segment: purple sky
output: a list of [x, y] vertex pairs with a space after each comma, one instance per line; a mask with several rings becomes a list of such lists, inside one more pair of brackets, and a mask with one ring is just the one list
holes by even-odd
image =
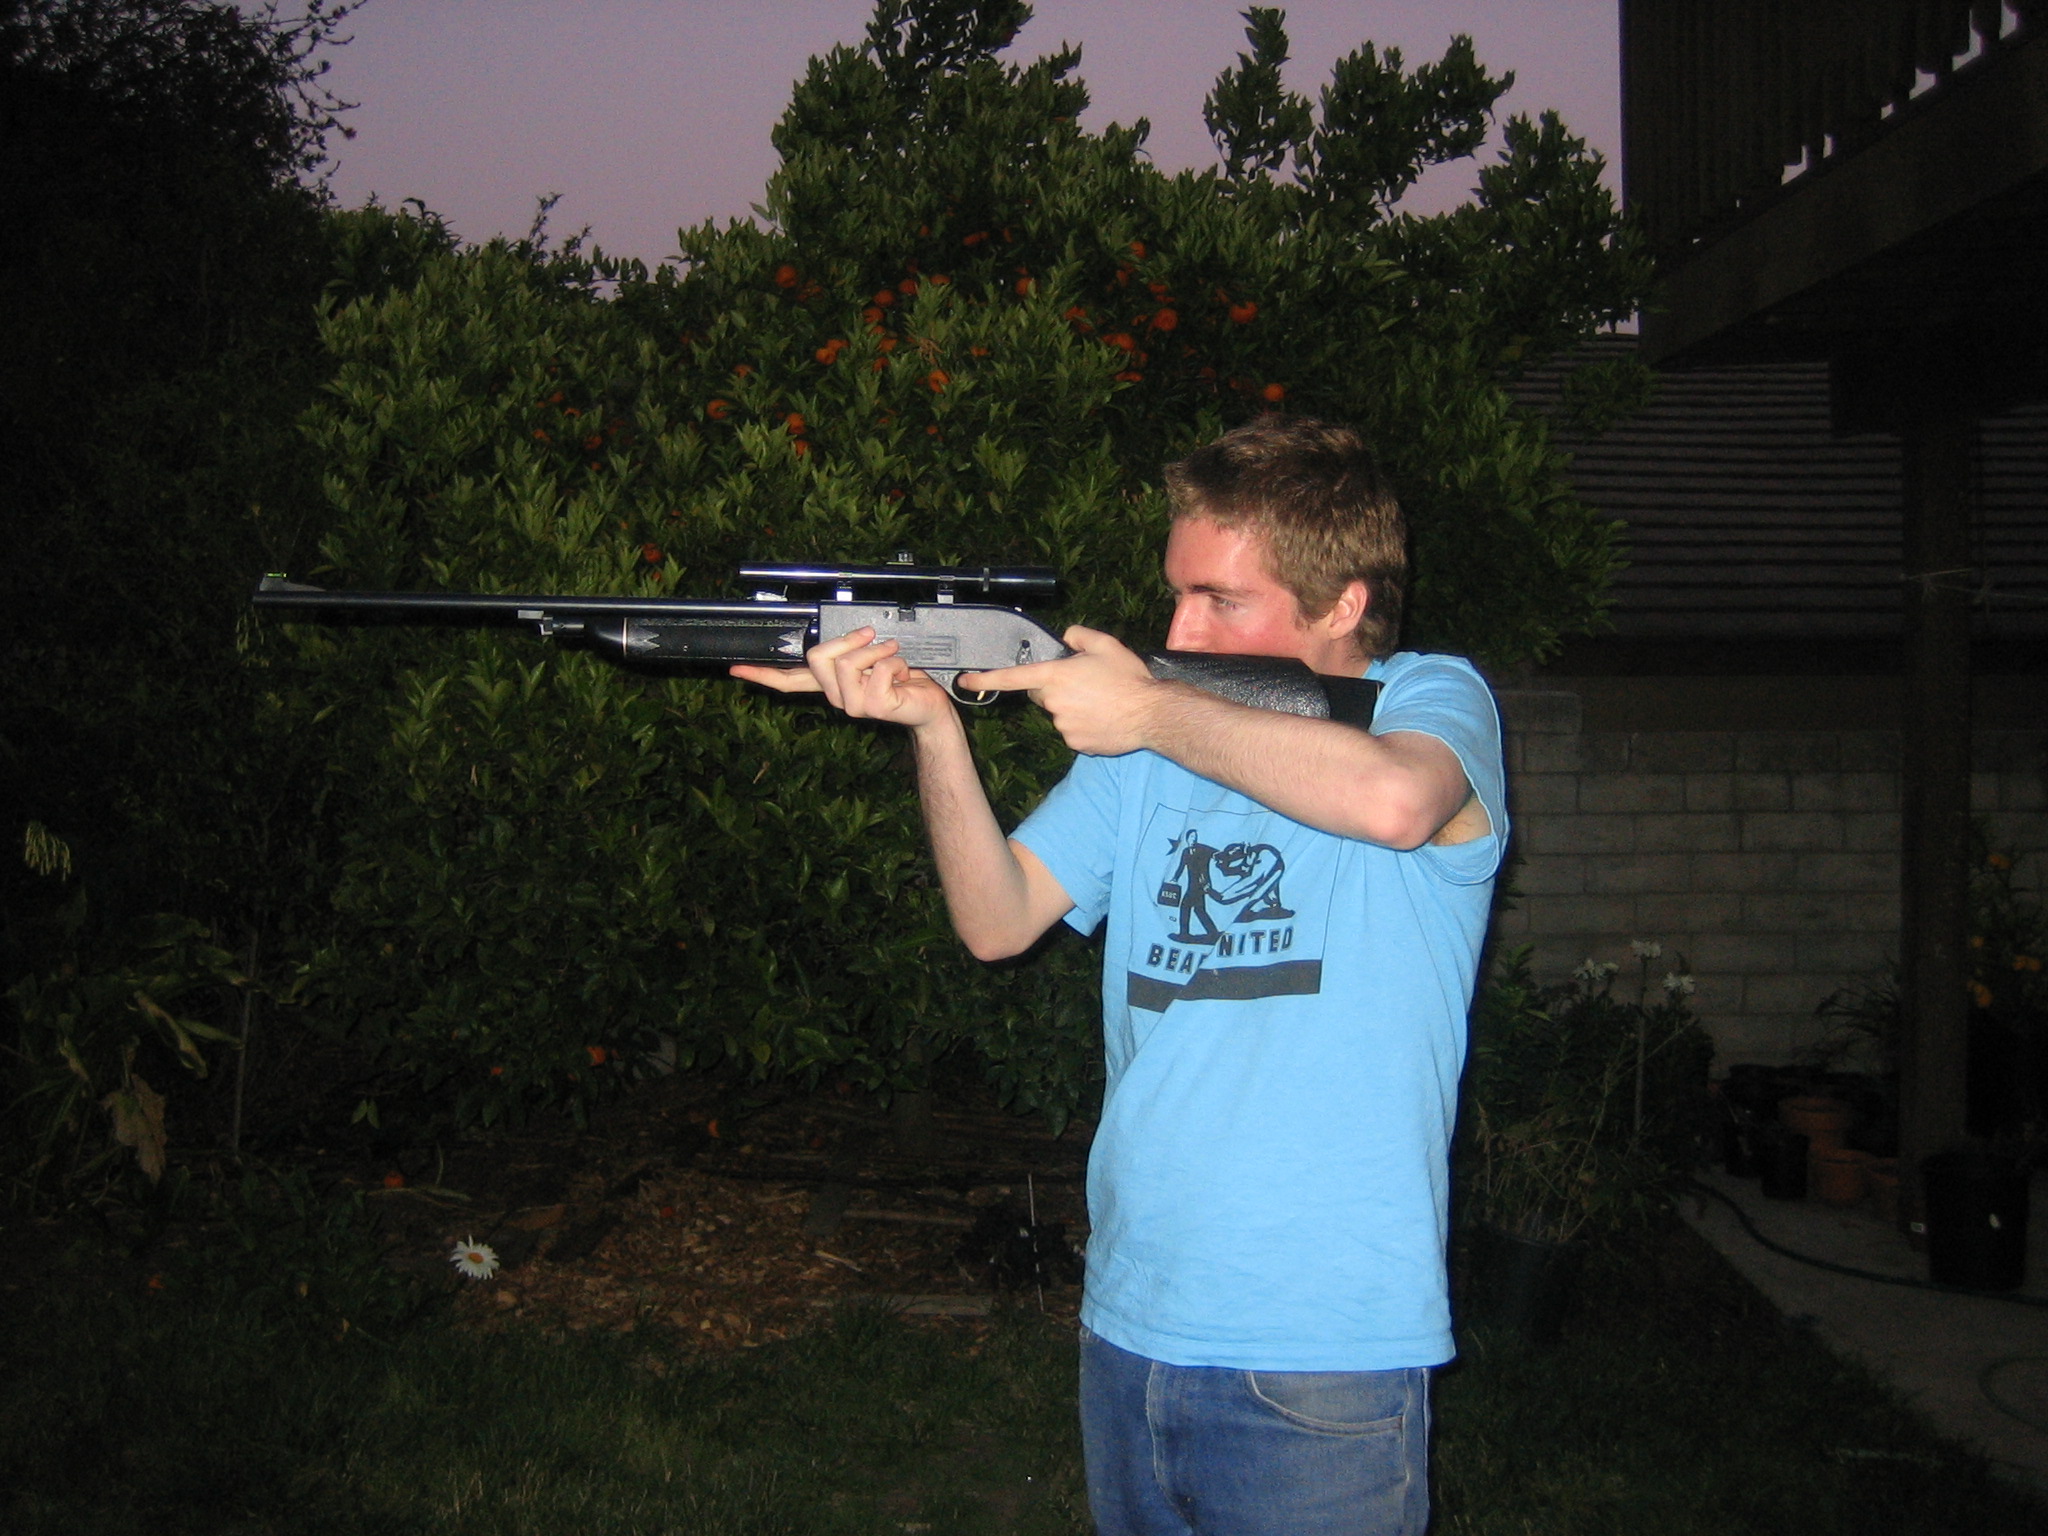
[[[606, 251], [654, 261], [673, 254], [678, 226], [747, 216], [777, 162], [768, 138], [809, 58], [861, 37], [872, 0], [368, 0], [346, 29], [354, 41], [332, 54], [331, 87], [360, 106], [346, 118], [358, 136], [334, 142], [332, 188], [343, 205], [416, 197], [447, 218], [465, 241], [525, 232], [540, 194], [561, 193], [550, 228], [563, 236], [587, 225]], [[1438, 58], [1452, 33], [1470, 33], [1482, 64], [1517, 74], [1506, 112], [1554, 109], [1614, 165], [1619, 151], [1616, 0], [1299, 0], [1286, 7], [1292, 49], [1288, 85], [1313, 98], [1335, 60], [1364, 41], [1400, 47], [1409, 65]], [[1215, 163], [1199, 108], [1216, 75], [1244, 48], [1241, 0], [1043, 0], [1007, 57], [1026, 62], [1069, 40], [1084, 47], [1079, 74], [1092, 91], [1088, 126], [1150, 118], [1153, 159], [1166, 171]], [[1410, 199], [1423, 212], [1462, 201], [1476, 167], [1469, 161], [1437, 170]]]

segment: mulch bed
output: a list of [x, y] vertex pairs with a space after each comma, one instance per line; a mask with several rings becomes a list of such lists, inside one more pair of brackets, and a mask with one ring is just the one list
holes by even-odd
[[[1055, 1138], [1040, 1125], [984, 1103], [936, 1113], [926, 1156], [899, 1154], [885, 1112], [847, 1091], [742, 1097], [715, 1083], [680, 1076], [643, 1085], [607, 1107], [587, 1131], [560, 1124], [481, 1136], [443, 1153], [406, 1152], [383, 1169], [357, 1166], [342, 1177], [367, 1191], [392, 1264], [458, 1289], [457, 1316], [478, 1329], [665, 1330], [713, 1348], [750, 1347], [790, 1337], [846, 1304], [864, 1302], [973, 1329], [996, 1307], [1023, 1306], [1071, 1320], [1079, 1311], [1078, 1247], [1086, 1235], [1083, 1178], [1090, 1128], [1077, 1123]], [[448, 1261], [454, 1243], [471, 1238], [491, 1245], [503, 1266], [489, 1281], [462, 1280]]]

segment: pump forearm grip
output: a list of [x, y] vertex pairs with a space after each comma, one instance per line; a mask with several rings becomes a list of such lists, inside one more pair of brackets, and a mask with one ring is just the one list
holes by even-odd
[[1375, 681], [1318, 674], [1300, 660], [1150, 649], [1139, 653], [1154, 676], [1163, 680], [1183, 682], [1231, 702], [1370, 729], [1380, 685]]

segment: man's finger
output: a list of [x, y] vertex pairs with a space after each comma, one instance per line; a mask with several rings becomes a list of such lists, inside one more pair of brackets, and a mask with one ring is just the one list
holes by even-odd
[[816, 662], [832, 662], [873, 642], [875, 633], [872, 627], [863, 626], [813, 647], [806, 653], [809, 660]]
[[1063, 665], [1061, 660], [1024, 664], [981, 672], [964, 672], [959, 675], [958, 684], [961, 689], [971, 691], [1021, 691], [1041, 687], [1047, 679], [1048, 669]]
[[837, 654], [827, 656], [825, 646], [815, 647], [810, 653], [816, 671], [828, 668], [843, 686], [859, 686], [879, 668], [896, 659], [900, 648], [898, 642], [893, 640], [871, 642], [854, 647], [840, 649]]
[[756, 683], [776, 691], [791, 693], [803, 692], [812, 693], [822, 691], [822, 684], [808, 669], [797, 667], [778, 667], [742, 664], [729, 666], [729, 675], [742, 680]]

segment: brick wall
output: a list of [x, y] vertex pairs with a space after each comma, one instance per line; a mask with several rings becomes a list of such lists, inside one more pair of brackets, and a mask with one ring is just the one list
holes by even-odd
[[[1533, 943], [1540, 976], [1563, 977], [1588, 956], [1631, 965], [1630, 939], [1656, 940], [1665, 947], [1656, 976], [1682, 953], [1696, 976], [1698, 1009], [1717, 1039], [1720, 1061], [1785, 1061], [1818, 1035], [1813, 1008], [1830, 992], [1897, 954], [1899, 911], [1899, 739], [1896, 730], [1588, 731], [1573, 693], [1503, 693], [1519, 898], [1495, 919], [1496, 943]], [[1981, 731], [1975, 741], [1974, 803], [2001, 843], [2021, 853], [2024, 882], [2039, 888], [2048, 865], [2048, 731]]]

